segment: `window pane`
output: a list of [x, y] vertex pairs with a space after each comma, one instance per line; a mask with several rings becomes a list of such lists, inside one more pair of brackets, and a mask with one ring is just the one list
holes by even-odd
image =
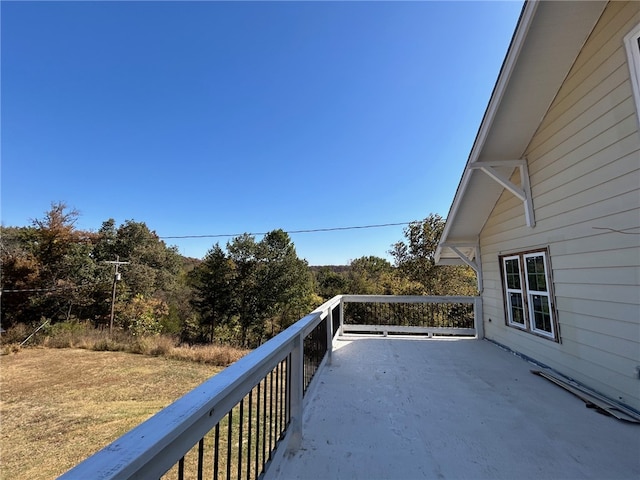
[[552, 333], [551, 319], [549, 301], [548, 297], [539, 295], [532, 295], [533, 310], [533, 314], [535, 329]]
[[530, 290], [537, 291], [547, 291], [546, 284], [546, 278], [544, 274], [529, 274], [528, 276], [529, 286]]
[[506, 278], [507, 288], [512, 289], [520, 289], [520, 279], [519, 264], [518, 259], [511, 259], [505, 260]]
[[512, 315], [512, 322], [524, 325], [524, 312], [522, 296], [520, 293], [509, 293], [511, 311]]
[[545, 268], [544, 267], [544, 260], [542, 256], [536, 256], [534, 257], [527, 257], [526, 261], [527, 277], [530, 290], [537, 291], [547, 291]]

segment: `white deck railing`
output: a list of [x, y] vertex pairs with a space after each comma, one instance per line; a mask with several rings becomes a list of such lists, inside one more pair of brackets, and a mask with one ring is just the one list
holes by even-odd
[[[482, 323], [482, 306], [480, 297], [466, 296], [402, 296], [380, 295], [342, 295], [341, 300], [343, 305], [349, 303], [366, 305], [364, 312], [360, 312], [364, 319], [359, 321], [358, 315], [349, 315], [348, 308], [341, 309], [340, 326], [340, 333], [380, 333], [386, 336], [390, 334], [414, 334], [431, 336], [483, 336]], [[468, 310], [461, 306], [469, 306]]]
[[[299, 448], [302, 436], [302, 418], [304, 393], [312, 382], [313, 375], [323, 364], [331, 361], [332, 342], [335, 334], [369, 332], [386, 334], [397, 333], [481, 335], [478, 297], [363, 296], [343, 295], [331, 299], [284, 331], [81, 463], [63, 475], [61, 479], [103, 479], [160, 478], [171, 470], [179, 478], [201, 478], [221, 475], [227, 478], [259, 478], [278, 455]], [[402, 305], [474, 304], [472, 327], [437, 326], [415, 321], [410, 325], [392, 325], [392, 321], [402, 314]], [[348, 311], [348, 304], [373, 305], [391, 305], [395, 307]], [[361, 323], [362, 316], [383, 312], [389, 318]]]

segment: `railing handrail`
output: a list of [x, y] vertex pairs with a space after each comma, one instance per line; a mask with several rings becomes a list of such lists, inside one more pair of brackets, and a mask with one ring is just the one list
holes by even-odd
[[[321, 321], [322, 313], [320, 307], [288, 328], [182, 397], [60, 477], [65, 480], [90, 478], [101, 479], [158, 478], [176, 463], [176, 458], [183, 455], [223, 418], [229, 410], [243, 398], [245, 394], [285, 356], [293, 350], [296, 340], [307, 331], [312, 330]], [[169, 447], [173, 453], [170, 457], [162, 453]]]
[[473, 303], [478, 296], [432, 296], [410, 295], [340, 295], [343, 302], [348, 303], [435, 303]]
[[[328, 362], [331, 358], [332, 316], [333, 309], [346, 303], [380, 302], [389, 303], [475, 303], [477, 309], [479, 296], [440, 296], [436, 297], [384, 295], [338, 295], [329, 300], [279, 334], [203, 383], [61, 476], [64, 480], [89, 478], [100, 479], [159, 478], [164, 474], [197, 443], [281, 361], [290, 354], [292, 363], [292, 378], [301, 374], [303, 340], [327, 317], [327, 348]], [[289, 434], [299, 438], [290, 441], [295, 445], [301, 436], [302, 388], [301, 381], [293, 379], [291, 398], [292, 421], [295, 425]], [[340, 332], [342, 328], [343, 309], [340, 308]]]

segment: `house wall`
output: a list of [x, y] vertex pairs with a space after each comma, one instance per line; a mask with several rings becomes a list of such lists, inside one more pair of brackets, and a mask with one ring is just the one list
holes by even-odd
[[[534, 229], [526, 227], [522, 202], [505, 190], [480, 234], [484, 286], [483, 299], [485, 336], [537, 360], [620, 402], [640, 410], [640, 297], [640, 136], [623, 38], [640, 20], [640, 4], [636, 2], [611, 2], [606, 8], [578, 57], [525, 153], [528, 160], [536, 224]], [[506, 326], [498, 255], [537, 248], [549, 247], [560, 335], [559, 343]], [[519, 174], [511, 179], [519, 184]]]

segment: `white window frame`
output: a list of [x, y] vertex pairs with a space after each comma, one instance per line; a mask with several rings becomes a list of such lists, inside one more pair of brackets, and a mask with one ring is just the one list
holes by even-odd
[[[509, 325], [526, 330], [527, 329], [526, 318], [527, 318], [526, 311], [522, 278], [522, 267], [519, 255], [502, 257], [502, 265], [504, 277], [504, 287], [506, 295], [505, 299], [507, 310], [507, 318]], [[520, 289], [509, 288], [508, 283], [507, 261], [511, 260], [517, 260], [518, 272], [520, 279]], [[513, 312], [511, 302], [511, 294], [514, 293], [520, 295], [522, 305], [524, 310], [523, 323], [516, 322], [513, 318]]]
[[[546, 256], [546, 252], [542, 251], [529, 253], [523, 255], [524, 273], [526, 284], [529, 313], [530, 327], [533, 332], [554, 339], [555, 337], [555, 331], [554, 318], [552, 306], [553, 304], [550, 289], [550, 278], [548, 264]], [[546, 287], [546, 291], [533, 290], [529, 283], [529, 273], [527, 269], [527, 258], [542, 257], [543, 261]], [[534, 317], [534, 296], [546, 297], [549, 310], [551, 332], [537, 328]]]
[[[502, 276], [502, 287], [506, 312], [506, 325], [553, 341], [560, 342], [553, 290], [553, 286], [548, 249], [538, 249], [519, 252], [499, 256]], [[527, 258], [542, 257], [545, 277], [546, 291], [532, 290], [529, 280], [527, 265]], [[534, 296], [545, 296], [549, 309], [551, 331], [536, 328], [534, 313]], [[510, 293], [521, 294], [524, 313], [524, 325], [513, 321]], [[508, 287], [507, 262], [511, 260], [516, 260], [519, 268], [520, 284], [521, 290]]]
[[636, 115], [640, 127], [640, 42], [640, 24], [637, 24], [624, 38], [624, 42], [627, 54], [629, 68], [631, 81], [636, 108]]

